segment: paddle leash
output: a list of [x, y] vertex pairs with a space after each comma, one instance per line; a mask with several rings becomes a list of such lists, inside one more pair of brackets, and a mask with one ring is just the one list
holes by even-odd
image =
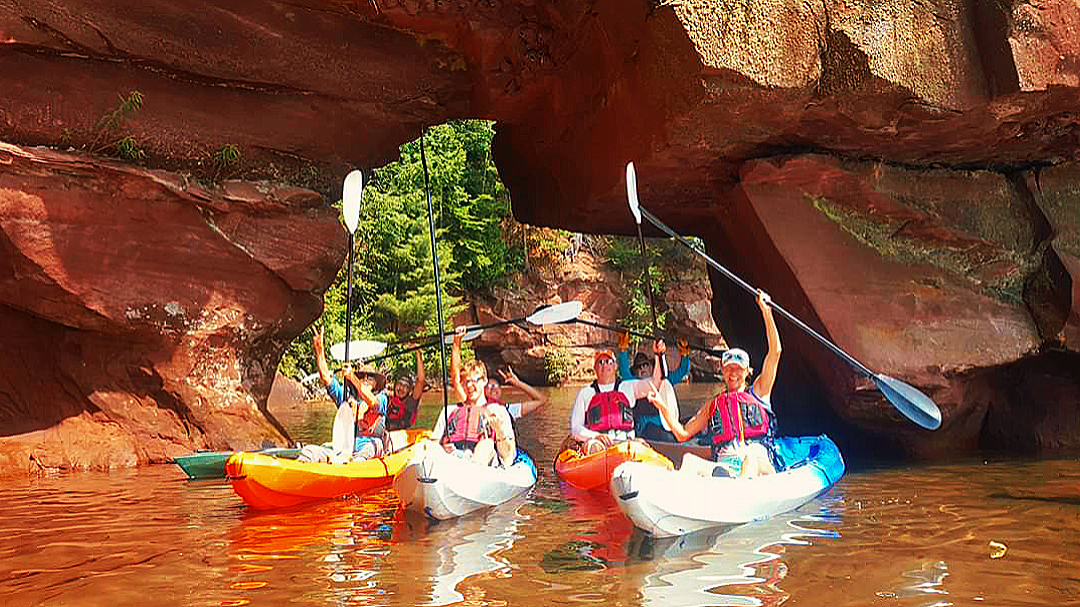
[[[875, 372], [777, 304], [773, 301], [769, 304], [774, 310], [824, 345], [850, 365], [874, 381], [884, 395], [903, 415], [922, 427], [933, 430], [941, 426], [941, 413], [935, 402], [913, 386], [884, 374]], [[640, 227], [640, 217], [644, 217], [653, 225], [704, 259], [708, 265], [722, 274], [750, 293], [756, 295], [758, 290], [744, 281], [685, 238], [678, 234], [648, 211], [639, 205], [636, 190], [636, 177], [632, 162], [627, 165], [627, 186], [629, 195], [632, 186], [635, 191], [628, 197], [631, 211]]]
[[[439, 335], [446, 336], [441, 298], [441, 288], [440, 271], [436, 243], [434, 218], [429, 183], [429, 175], [424, 142], [424, 133], [426, 129], [421, 129], [420, 144], [421, 157], [424, 174], [424, 179], [429, 225], [429, 232], [436, 290], [436, 300], [438, 327]], [[444, 427], [448, 432], [449, 428], [447, 409], [448, 405], [448, 396], [449, 384], [445, 338], [439, 340], [443, 386], [443, 407]]]

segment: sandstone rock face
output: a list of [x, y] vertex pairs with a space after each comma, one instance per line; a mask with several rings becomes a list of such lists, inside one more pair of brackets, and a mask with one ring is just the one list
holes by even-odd
[[[921, 432], [897, 413], [848, 366], [789, 327], [781, 326], [786, 345], [781, 378], [788, 396], [784, 416], [801, 430], [851, 432], [849, 446], [870, 435], [914, 457], [991, 446], [1035, 451], [1080, 445], [1080, 434], [1064, 419], [1078, 391], [1077, 183], [1080, 179], [1080, 13], [1075, 0], [902, 1], [686, 0], [681, 1], [568, 0], [560, 2], [381, 0], [348, 4], [319, 0], [230, 4], [71, 0], [62, 6], [37, 0], [0, 1], [0, 141], [118, 153], [121, 137], [133, 137], [145, 152], [143, 164], [212, 178], [284, 179], [332, 194], [350, 166], [372, 167], [394, 157], [397, 144], [415, 137], [421, 127], [461, 116], [498, 120], [494, 154], [520, 221], [593, 233], [630, 233], [622, 169], [635, 160], [642, 204], [678, 231], [702, 237], [714, 256], [870, 365], [929, 391], [944, 409], [944, 427], [937, 433]], [[3, 192], [7, 207], [38, 227], [0, 250], [12, 270], [0, 278], [19, 287], [4, 313], [21, 329], [3, 340], [47, 376], [11, 393], [51, 393], [66, 419], [99, 413], [77, 395], [124, 400], [154, 390], [159, 377], [186, 377], [189, 369], [260, 368], [264, 378], [282, 345], [310, 317], [311, 292], [291, 291], [297, 279], [317, 291], [333, 274], [310, 270], [312, 251], [282, 243], [244, 240], [278, 280], [225, 288], [226, 300], [216, 307], [205, 300], [228, 281], [210, 271], [216, 263], [182, 274], [174, 265], [162, 275], [175, 278], [194, 295], [162, 291], [165, 279], [146, 270], [145, 282], [153, 297], [135, 297], [115, 271], [90, 285], [74, 286], [67, 272], [36, 278], [51, 241], [70, 231], [52, 215], [41, 215], [24, 178]], [[726, 336], [749, 349], [763, 342], [753, 301], [715, 274], [713, 311]], [[110, 353], [89, 366], [147, 368], [147, 378], [98, 392], [77, 383], [73, 344]], [[181, 338], [196, 322], [236, 328], [251, 311], [266, 338]], [[221, 226], [187, 242], [211, 259], [239, 255], [221, 241], [239, 237], [248, 221]], [[117, 169], [67, 170], [48, 179], [73, 191], [97, 188], [97, 173], [112, 175]], [[87, 245], [81, 264], [66, 260], [76, 278], [105, 262], [118, 264], [115, 247]], [[109, 208], [158, 208], [125, 179], [108, 196], [125, 202]], [[117, 111], [117, 96], [136, 89], [145, 95], [141, 110], [123, 116], [114, 127], [102, 122]], [[138, 236], [147, 235], [134, 218], [111, 220], [93, 233], [117, 243], [132, 237], [107, 227], [115, 220]], [[200, 407], [199, 390], [160, 380], [179, 402], [171, 408]], [[135, 345], [130, 327], [151, 322], [163, 345]], [[221, 163], [220, 152], [235, 145], [237, 163]], [[41, 355], [30, 335], [53, 340]], [[1035, 395], [1043, 409], [1020, 409]], [[39, 422], [26, 433], [59, 427]]]
[[264, 413], [277, 362], [286, 343], [320, 313], [321, 291], [336, 273], [345, 251], [344, 233], [337, 218], [316, 193], [292, 187], [230, 182], [212, 188], [180, 175], [43, 150], [0, 144], [0, 241], [9, 263], [0, 277], [0, 336], [5, 354], [0, 361], [0, 471], [46, 468], [103, 468], [162, 461], [197, 448], [247, 448], [288, 441], [283, 429]]

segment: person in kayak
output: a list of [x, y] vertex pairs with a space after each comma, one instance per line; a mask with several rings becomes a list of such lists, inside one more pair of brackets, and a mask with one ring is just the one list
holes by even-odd
[[387, 428], [386, 415], [388, 408], [388, 399], [384, 390], [386, 383], [385, 376], [369, 365], [363, 365], [345, 376], [345, 382], [349, 392], [348, 397], [356, 412], [356, 425], [353, 461], [382, 456], [387, 450]]
[[[506, 408], [512, 419], [518, 419], [547, 404], [550, 399], [533, 387], [519, 379], [514, 372], [511, 366], [507, 365], [506, 370], [496, 370], [502, 378], [502, 382], [495, 378], [489, 378], [484, 389], [485, 401], [489, 404], [499, 404]], [[502, 402], [502, 383], [508, 384], [526, 393], [531, 398], [525, 401], [510, 403]]]
[[[641, 379], [651, 377], [652, 373], [653, 358], [642, 352], [637, 352], [632, 365], [630, 364], [629, 351], [629, 341], [630, 335], [628, 331], [623, 331], [619, 337], [616, 352], [619, 376], [624, 379]], [[678, 350], [680, 355], [679, 364], [676, 369], [668, 371], [665, 377], [673, 386], [679, 384], [689, 373], [689, 348], [688, 343], [684, 338], [677, 341]]]
[[486, 366], [479, 360], [468, 361], [463, 368], [460, 361], [461, 341], [467, 327], [463, 326], [456, 328], [452, 346], [450, 375], [451, 388], [460, 400], [457, 404], [447, 406], [437, 419], [432, 435], [438, 438], [448, 452], [469, 455], [473, 461], [485, 465], [495, 463], [504, 467], [511, 467], [517, 456], [516, 439], [510, 415], [506, 407], [499, 405], [489, 406], [484, 397], [484, 389], [488, 381]]
[[407, 375], [400, 376], [395, 382], [392, 393], [389, 397], [386, 418], [386, 428], [391, 431], [409, 428], [415, 423], [420, 401], [425, 387], [425, 379], [423, 358], [421, 353], [418, 349], [415, 353], [416, 380]]
[[739, 477], [754, 477], [775, 472], [768, 444], [775, 432], [775, 419], [771, 406], [771, 393], [775, 380], [781, 353], [781, 345], [768, 294], [758, 290], [757, 301], [764, 321], [769, 348], [761, 372], [751, 386], [747, 386], [752, 370], [748, 353], [738, 348], [729, 349], [723, 354], [721, 372], [724, 388], [722, 392], [701, 406], [695, 415], [684, 425], [679, 422], [677, 404], [666, 402], [655, 390], [648, 395], [649, 400], [656, 406], [674, 436], [683, 442], [702, 430], [706, 431], [710, 441], [713, 461], [708, 461], [687, 452], [680, 468], [706, 475], [716, 474], [721, 455], [733, 455], [739, 458]]
[[[638, 400], [647, 396], [661, 381], [659, 364], [654, 365], [652, 377], [648, 380], [636, 379], [622, 381], [617, 378], [615, 353], [610, 350], [601, 350], [594, 354], [594, 368], [596, 380], [579, 391], [571, 414], [571, 438], [582, 444], [581, 450], [586, 454], [602, 450], [618, 442], [635, 439], [634, 424], [632, 410]], [[654, 353], [659, 357], [658, 340], [654, 345]]]

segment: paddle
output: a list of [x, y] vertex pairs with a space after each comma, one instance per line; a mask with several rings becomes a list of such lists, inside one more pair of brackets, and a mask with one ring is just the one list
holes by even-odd
[[[429, 174], [425, 151], [424, 136], [426, 128], [422, 128], [420, 139], [420, 149], [423, 168], [428, 217], [430, 246], [433, 260], [433, 266], [436, 291], [436, 302], [438, 326], [438, 341], [440, 348], [441, 371], [443, 383], [443, 407], [444, 427], [449, 429], [448, 415], [447, 411], [448, 407], [449, 378], [447, 364], [446, 341], [446, 335], [441, 298], [440, 268], [438, 258], [435, 234], [435, 227], [429, 181]], [[442, 437], [433, 437], [437, 440]]]
[[[577, 319], [583, 308], [581, 302], [573, 300], [557, 304], [549, 304], [539, 307], [531, 314], [525, 317], [499, 321], [485, 325], [468, 326], [469, 331], [477, 330], [481, 331], [501, 326], [526, 322], [537, 326], [567, 322]], [[405, 338], [386, 344], [392, 346], [404, 343], [434, 340], [439, 337], [435, 333], [417, 337]], [[451, 344], [454, 332], [443, 333], [447, 344]], [[474, 339], [466, 337], [465, 340]]]
[[[573, 322], [604, 329], [619, 333], [625, 332], [631, 335], [644, 339], [654, 340], [663, 338], [662, 336], [646, 334], [622, 327], [607, 325], [593, 321], [578, 318]], [[687, 346], [691, 349], [699, 351], [712, 356], [718, 357], [722, 356], [723, 350], [721, 350], [688, 344]]]
[[[626, 183], [628, 200], [636, 225], [643, 267], [643, 274], [642, 279], [645, 284], [648, 301], [650, 306], [653, 334], [659, 334], [657, 318], [649, 273], [649, 266], [641, 226], [641, 214], [635, 211], [639, 206], [637, 192], [636, 174], [633, 163], [629, 162], [626, 168]], [[660, 355], [661, 372], [666, 378], [667, 374], [666, 356]]]
[[[342, 208], [343, 219], [349, 232], [348, 274], [345, 323], [346, 334], [340, 357], [331, 348], [331, 354], [339, 360], [351, 361], [349, 350], [351, 343], [351, 297], [354, 248], [354, 235], [358, 225], [362, 195], [363, 179], [361, 171], [353, 170], [346, 177], [343, 185]], [[348, 402], [348, 388], [346, 384], [343, 388], [343, 401], [335, 417], [332, 442], [335, 461], [350, 462], [355, 438], [355, 418]]]
[[[403, 354], [438, 345], [438, 339], [432, 339], [425, 342], [421, 343], [386, 354], [369, 359], [365, 362], [373, 363]], [[484, 332], [481, 327], [468, 329], [463, 336], [463, 341], [471, 341], [480, 336]], [[444, 343], [451, 344], [453, 339], [454, 334], [450, 334], [444, 337]]]
[[[941, 412], [933, 400], [912, 386], [889, 376], [875, 372], [856, 359], [774, 302], [770, 307], [823, 344], [853, 367], [874, 381], [883, 394], [901, 413], [920, 426], [932, 430], [941, 426]], [[635, 218], [644, 217], [653, 225], [700, 256], [712, 267], [750, 293], [756, 295], [757, 290], [717, 262], [689, 241], [675, 232], [645, 209], [639, 206], [636, 192], [630, 198], [631, 211]], [[628, 177], [633, 170], [631, 161], [627, 168]], [[632, 186], [636, 188], [636, 178]]]
[[381, 353], [386, 349], [387, 344], [381, 342], [369, 340], [354, 340], [350, 342], [344, 342], [333, 345], [330, 349], [330, 353], [337, 361], [350, 361], [360, 359], [366, 359]]

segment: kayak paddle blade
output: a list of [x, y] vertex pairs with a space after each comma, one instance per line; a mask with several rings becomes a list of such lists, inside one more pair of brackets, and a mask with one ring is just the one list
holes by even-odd
[[[384, 351], [388, 344], [382, 342], [367, 340], [355, 340], [348, 343], [348, 356], [350, 360], [354, 360], [372, 357], [377, 355]], [[345, 361], [346, 344], [344, 342], [333, 345], [330, 349], [331, 354], [337, 361]]]
[[583, 309], [583, 305], [580, 301], [572, 300], [570, 301], [540, 308], [530, 315], [525, 320], [534, 325], [544, 325], [564, 322], [576, 319], [581, 313]]
[[335, 416], [332, 434], [332, 449], [331, 462], [336, 463], [351, 462], [352, 449], [355, 437], [355, 425], [352, 405], [344, 402], [338, 409]]
[[917, 424], [926, 429], [935, 430], [940, 427], [942, 419], [940, 410], [934, 401], [913, 386], [891, 377], [877, 372], [872, 378], [889, 401], [903, 414]]
[[637, 224], [641, 225], [641, 212], [639, 207], [639, 203], [637, 189], [636, 171], [632, 161], [626, 165], [626, 183], [627, 193], [630, 210]]
[[[482, 334], [484, 330], [482, 327], [475, 327], [466, 330], [462, 337], [462, 341], [466, 342], [474, 340]], [[452, 345], [455, 334], [453, 333], [448, 333], [444, 335], [444, 343], [448, 345]]]
[[357, 170], [353, 170], [346, 176], [343, 187], [342, 208], [343, 218], [348, 229], [351, 234], [355, 233], [358, 225], [362, 195], [363, 179], [361, 171]]

